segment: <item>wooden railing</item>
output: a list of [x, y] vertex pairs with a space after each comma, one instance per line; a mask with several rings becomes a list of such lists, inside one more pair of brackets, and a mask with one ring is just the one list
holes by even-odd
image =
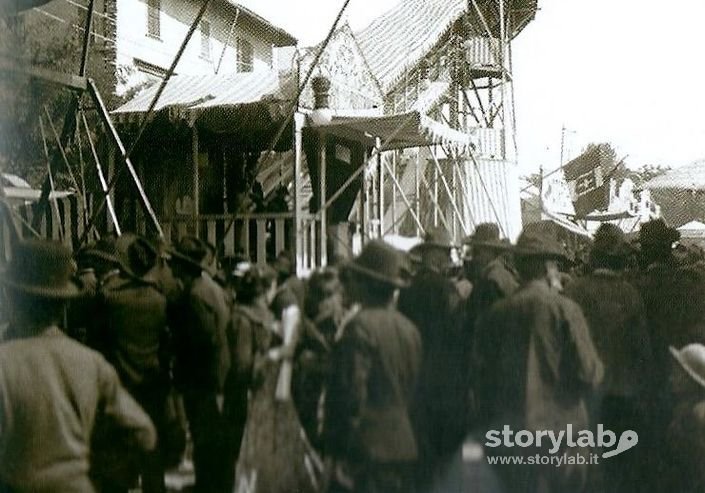
[[[320, 266], [320, 220], [314, 215], [306, 214], [302, 216], [297, 245], [297, 234], [293, 212], [280, 213], [224, 214], [202, 215], [197, 217], [183, 216], [164, 218], [160, 221], [166, 242], [176, 244], [183, 236], [196, 235], [217, 247], [220, 257], [227, 258], [241, 254], [260, 264], [267, 262], [284, 250], [297, 254], [300, 270], [307, 272]], [[82, 210], [75, 201], [68, 202], [59, 208], [58, 219], [54, 207], [48, 209], [47, 218], [37, 232], [41, 238], [61, 240], [69, 247], [76, 248], [83, 232]], [[5, 214], [0, 214], [0, 265], [10, 259], [13, 239], [12, 226], [5, 218]], [[27, 226], [31, 223], [31, 206], [22, 206], [13, 213], [21, 238], [29, 238], [38, 236]], [[136, 231], [143, 235], [146, 231], [146, 223], [139, 221]]]

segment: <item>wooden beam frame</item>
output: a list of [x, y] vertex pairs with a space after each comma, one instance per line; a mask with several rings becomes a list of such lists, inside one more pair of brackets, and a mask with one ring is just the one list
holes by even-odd
[[82, 120], [88, 139], [92, 155], [94, 160], [102, 191], [105, 195], [108, 212], [116, 232], [118, 236], [122, 235], [121, 229], [108, 188], [106, 179], [103, 171], [102, 166], [92, 139], [90, 135], [90, 131], [85, 113], [82, 109], [80, 111]]
[[437, 171], [441, 179], [443, 185], [450, 201], [452, 207], [459, 220], [465, 235], [469, 234], [469, 231], [465, 223], [464, 219], [457, 206], [454, 195], [449, 186], [447, 180], [438, 160], [432, 148], [428, 146], [430, 152]]

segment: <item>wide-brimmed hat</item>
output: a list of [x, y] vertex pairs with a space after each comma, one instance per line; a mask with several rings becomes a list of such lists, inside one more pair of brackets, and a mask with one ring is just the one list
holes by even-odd
[[184, 236], [178, 243], [175, 248], [170, 250], [171, 257], [170, 261], [184, 264], [195, 269], [204, 270], [203, 261], [207, 253], [207, 246], [199, 239], [192, 236]]
[[668, 347], [674, 358], [680, 365], [683, 369], [696, 383], [705, 388], [705, 345], [697, 343], [693, 343], [685, 346], [679, 350], [672, 346]]
[[508, 241], [500, 239], [500, 231], [499, 226], [495, 223], [482, 223], [477, 225], [473, 234], [463, 239], [463, 243], [475, 247], [486, 247], [500, 249], [507, 249], [511, 248], [511, 244]]
[[407, 264], [402, 253], [386, 243], [380, 240], [374, 240], [366, 244], [359, 256], [345, 264], [342, 269], [361, 275], [367, 278], [389, 284], [398, 287], [404, 287], [408, 285], [407, 276]]
[[457, 246], [453, 244], [450, 233], [443, 227], [433, 227], [426, 230], [423, 238], [423, 242], [413, 247], [413, 251], [422, 251], [430, 248], [443, 249], [449, 250]]
[[681, 235], [677, 229], [669, 227], [663, 219], [659, 218], [645, 223], [641, 226], [637, 242], [642, 245], [671, 244], [679, 240]]
[[69, 299], [79, 297], [84, 293], [82, 287], [73, 277], [76, 267], [70, 250], [58, 242], [39, 240], [27, 240], [18, 243], [13, 250], [13, 257], [6, 270], [0, 274], [0, 283], [7, 288], [43, 298], [54, 299]]
[[567, 254], [563, 246], [554, 235], [542, 230], [542, 228], [527, 228], [526, 227], [521, 234], [513, 250], [514, 255], [518, 257], [538, 257], [547, 259], [562, 260], [568, 260]]
[[115, 247], [121, 270], [127, 274], [137, 278], [141, 278], [156, 266], [159, 255], [154, 245], [145, 238], [130, 233], [126, 233], [119, 237], [115, 242]]
[[608, 257], [624, 257], [632, 254], [635, 250], [628, 241], [624, 232], [616, 225], [609, 223], [605, 223], [599, 227], [595, 234], [591, 251], [592, 255]]
[[78, 251], [75, 256], [78, 263], [80, 264], [97, 262], [103, 262], [116, 267], [120, 267], [120, 261], [116, 245], [117, 238], [109, 236], [100, 239], [96, 243], [85, 246]]

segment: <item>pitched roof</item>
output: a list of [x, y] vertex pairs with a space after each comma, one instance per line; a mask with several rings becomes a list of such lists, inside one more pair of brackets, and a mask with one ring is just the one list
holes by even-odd
[[[373, 71], [386, 93], [399, 80], [405, 70], [413, 68], [437, 43], [448, 30], [467, 10], [468, 0], [400, 0], [399, 3], [355, 35]], [[512, 12], [513, 30], [510, 36], [515, 37], [536, 15], [538, 0], [511, 0], [508, 10]], [[497, 16], [495, 0], [478, 2], [484, 11], [491, 30], [496, 34]]]
[[705, 190], [705, 160], [700, 160], [688, 165], [671, 170], [648, 181], [643, 187], [651, 190], [656, 189], [672, 189], [695, 190]]
[[275, 40], [275, 45], [279, 47], [288, 46], [295, 46], [297, 43], [297, 39], [292, 35], [280, 27], [276, 26], [266, 19], [250, 9], [232, 0], [224, 0], [225, 3], [234, 8], [239, 9], [240, 13], [245, 15], [263, 30], [271, 34]]
[[389, 90], [407, 68], [412, 68], [429, 50], [435, 46], [439, 39], [465, 11], [467, 0], [407, 0], [399, 3], [357, 34], [358, 43], [366, 56], [372, 70], [385, 91]]

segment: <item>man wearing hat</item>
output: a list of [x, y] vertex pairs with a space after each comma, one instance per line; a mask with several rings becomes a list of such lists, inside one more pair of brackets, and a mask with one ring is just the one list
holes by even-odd
[[[133, 234], [126, 233], [116, 240], [114, 256], [119, 269], [104, 277], [96, 297], [96, 312], [101, 315], [94, 322], [93, 331], [96, 347], [116, 369], [124, 386], [149, 415], [159, 432], [164, 431], [164, 415], [167, 397], [171, 386], [169, 374], [169, 336], [167, 326], [167, 301], [158, 283], [154, 270], [157, 265], [157, 252], [150, 242]], [[142, 489], [145, 493], [165, 492], [164, 473], [160, 450], [156, 450], [142, 459], [133, 474], [140, 472]], [[123, 492], [130, 485], [123, 485]], [[163, 445], [161, 438], [158, 445]]]
[[72, 279], [74, 267], [70, 252], [59, 243], [32, 240], [17, 244], [9, 268], [0, 278], [11, 314], [11, 327], [8, 340], [0, 345], [0, 464], [0, 490], [35, 492], [95, 492], [90, 477], [92, 456], [91, 443], [97, 426], [108, 426], [122, 439], [134, 447], [132, 454], [153, 449], [156, 441], [155, 430], [149, 418], [121, 385], [115, 370], [97, 353], [65, 336], [58, 327], [67, 302], [81, 295], [81, 289]]
[[[605, 376], [592, 406], [592, 423], [602, 423], [607, 428], [619, 434], [627, 430], [635, 430], [646, 439], [644, 416], [650, 403], [650, 375], [653, 371], [651, 344], [645, 318], [646, 309], [639, 293], [624, 277], [624, 271], [628, 267], [633, 251], [622, 230], [613, 224], [605, 223], [596, 232], [590, 255], [591, 274], [577, 278], [565, 287], [564, 294], [580, 305], [586, 318], [599, 356], [605, 366]], [[621, 455], [599, 465], [602, 475], [601, 491], [618, 492], [641, 491], [643, 476], [642, 466], [645, 462], [641, 453], [645, 447], [641, 447], [632, 453]]]
[[662, 390], [667, 387], [671, 357], [668, 346], [681, 347], [693, 343], [705, 344], [705, 269], [701, 264], [679, 265], [673, 254], [673, 245], [679, 238], [679, 231], [669, 227], [661, 218], [642, 225], [639, 236], [643, 269], [636, 285], [640, 291], [645, 304], [649, 335], [652, 345], [654, 368], [649, 380], [652, 398], [648, 409], [651, 423], [649, 438], [652, 442], [653, 458], [652, 477], [656, 478], [660, 473], [658, 466], [658, 450], [664, 446], [666, 438], [664, 432], [671, 418], [673, 403]]
[[460, 295], [454, 283], [445, 275], [451, 263], [450, 253], [453, 246], [446, 228], [433, 228], [428, 230], [423, 242], [415, 248], [421, 258], [421, 264], [413, 278], [410, 286], [401, 292], [398, 309], [413, 322], [420, 331], [424, 351], [412, 415], [419, 446], [419, 462], [417, 468], [417, 485], [420, 491], [431, 488], [458, 451], [465, 435], [467, 404], [465, 388], [468, 364], [465, 342], [461, 330]]
[[499, 226], [495, 223], [482, 223], [477, 226], [474, 234], [463, 241], [470, 248], [472, 271], [476, 273], [471, 280], [473, 283], [473, 290], [465, 306], [466, 328], [469, 337], [471, 338], [474, 331], [474, 325], [479, 316], [487, 311], [495, 302], [512, 294], [519, 287], [517, 275], [508, 258], [507, 254], [511, 247], [509, 242], [500, 240]]
[[367, 244], [359, 256], [343, 268], [343, 278], [348, 295], [362, 306], [347, 324], [340, 340], [333, 349], [331, 372], [325, 402], [324, 440], [326, 453], [331, 460], [332, 492], [339, 485], [342, 491], [399, 493], [412, 491], [413, 481], [411, 468], [417, 459], [417, 446], [409, 411], [421, 359], [421, 341], [418, 331], [410, 321], [396, 310], [395, 305], [399, 288], [404, 286], [401, 254], [382, 241], [376, 240]]
[[[486, 430], [503, 430], [505, 425], [514, 430], [552, 430], [556, 435], [570, 424], [576, 430], [588, 429], [589, 424], [586, 400], [602, 379], [603, 368], [591, 339], [586, 321], [579, 306], [550, 286], [549, 277], [566, 258], [565, 251], [555, 238], [526, 228], [513, 251], [521, 281], [521, 287], [508, 298], [498, 301], [478, 323], [476, 335], [475, 359], [481, 386], [480, 398]], [[501, 465], [495, 469], [507, 491], [581, 492], [585, 490], [587, 467], [568, 464], [558, 468], [554, 466]], [[486, 448], [487, 454], [529, 456], [548, 453], [542, 442], [542, 447], [508, 447]], [[588, 452], [584, 449], [566, 449], [569, 454]]]
[[175, 351], [174, 377], [177, 387], [182, 393], [193, 441], [193, 457], [196, 480], [195, 492], [216, 492], [227, 490], [233, 479], [228, 476], [233, 467], [228, 463], [227, 440], [222, 431], [224, 424], [222, 412], [224, 382], [230, 366], [230, 361], [226, 331], [229, 320], [229, 311], [222, 296], [215, 290], [213, 284], [203, 274], [207, 249], [203, 242], [194, 237], [183, 237], [171, 255], [171, 264], [175, 274], [183, 283], [183, 291], [180, 298], [168, 308], [170, 326], [173, 332]]
[[667, 466], [666, 472], [660, 479], [652, 491], [663, 491], [696, 492], [705, 491], [705, 470], [702, 466], [705, 455], [705, 385], [705, 346], [697, 342], [684, 346], [679, 350], [671, 346], [670, 352], [675, 362], [671, 365], [672, 369], [670, 376], [670, 396], [674, 402], [674, 409], [668, 430], [665, 450], [660, 450], [659, 456]]

